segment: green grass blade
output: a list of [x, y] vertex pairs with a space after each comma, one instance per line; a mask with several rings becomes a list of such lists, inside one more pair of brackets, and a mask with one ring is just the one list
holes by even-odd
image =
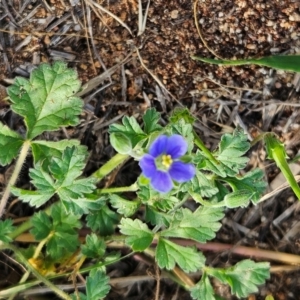
[[203, 62], [214, 64], [228, 66], [237, 66], [241, 65], [252, 64], [269, 67], [271, 68], [283, 70], [296, 72], [300, 72], [300, 55], [277, 55], [273, 56], [269, 56], [256, 59], [231, 60], [218, 60], [207, 58], [192, 56], [191, 58], [195, 60], [199, 60]]

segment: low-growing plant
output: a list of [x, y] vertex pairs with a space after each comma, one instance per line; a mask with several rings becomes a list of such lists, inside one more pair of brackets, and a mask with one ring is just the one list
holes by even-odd
[[[41, 139], [44, 132], [58, 130], [62, 127], [78, 125], [84, 102], [76, 96], [81, 86], [75, 71], [59, 61], [52, 65], [43, 64], [32, 72], [30, 79], [17, 78], [14, 84], [7, 89], [12, 111], [24, 118], [26, 132], [23, 136], [0, 122], [0, 165], [6, 166], [16, 159], [15, 168], [1, 199], [0, 215], [3, 219], [8, 200], [11, 193], [37, 210], [24, 224], [14, 226], [11, 219], [0, 220], [0, 249], [14, 251], [15, 259], [27, 269], [18, 285], [0, 291], [0, 298], [13, 299], [16, 294], [42, 282], [62, 299], [84, 299], [93, 300], [105, 298], [110, 289], [109, 278], [106, 274], [106, 266], [113, 264], [124, 258], [120, 252], [106, 251], [109, 247], [117, 245], [131, 249], [128, 255], [142, 251], [173, 279], [190, 292], [193, 299], [221, 299], [215, 292], [211, 283], [211, 277], [229, 286], [233, 295], [242, 298], [258, 291], [258, 286], [264, 284], [269, 277], [269, 263], [246, 259], [226, 268], [216, 268], [206, 265], [205, 255], [197, 248], [197, 243], [205, 243], [215, 238], [216, 232], [220, 229], [225, 210], [257, 204], [266, 186], [261, 169], [244, 172], [248, 159], [246, 155], [250, 145], [244, 132], [239, 127], [231, 134], [224, 134], [214, 152], [207, 149], [193, 128], [194, 119], [186, 109], [174, 111], [165, 127], [160, 124], [160, 114], [153, 108], [146, 111], [140, 125], [134, 117], [124, 117], [121, 124], [114, 124], [109, 127], [110, 141], [117, 154], [87, 178], [82, 174], [88, 160], [88, 149], [77, 140], [48, 141]], [[97, 188], [97, 184], [108, 174], [130, 158], [139, 162], [141, 173], [133, 185], [122, 187]], [[56, 284], [59, 277], [72, 275], [73, 280], [78, 273], [87, 274], [85, 291], [68, 294]], [[31, 190], [22, 189], [16, 186], [16, 181], [29, 150], [33, 158], [33, 166], [29, 171]], [[13, 240], [28, 229], [38, 244], [25, 249]], [[275, 137], [268, 135], [267, 140], [270, 158], [275, 158], [274, 145]], [[198, 271], [202, 274], [196, 284], [184, 274]], [[84, 241], [78, 236], [82, 227], [88, 232]], [[185, 246], [184, 240], [193, 240], [195, 246]], [[145, 214], [138, 213], [142, 207]], [[195, 205], [186, 205], [192, 201]]]

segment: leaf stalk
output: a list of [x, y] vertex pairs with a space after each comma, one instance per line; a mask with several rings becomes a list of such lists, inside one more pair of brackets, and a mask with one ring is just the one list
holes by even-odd
[[13, 172], [10, 178], [3, 195], [0, 202], [0, 218], [1, 218], [4, 212], [8, 199], [10, 195], [11, 187], [15, 185], [16, 182], [21, 170], [26, 158], [28, 152], [31, 145], [31, 141], [29, 140], [25, 140], [21, 149], [20, 154], [16, 162], [16, 164]]

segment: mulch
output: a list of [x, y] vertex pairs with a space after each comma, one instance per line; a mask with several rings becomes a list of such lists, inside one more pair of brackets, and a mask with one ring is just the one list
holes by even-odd
[[[85, 109], [80, 126], [74, 129], [67, 129], [68, 136], [79, 139], [90, 148], [91, 156], [86, 172], [91, 172], [104, 163], [113, 153], [108, 141], [107, 131], [109, 124], [119, 121], [124, 115], [135, 116], [138, 120], [148, 107], [155, 107], [162, 115], [162, 122], [166, 122], [169, 115], [177, 107], [187, 107], [198, 120], [194, 126], [208, 148], [214, 149], [223, 133], [232, 131], [239, 124], [252, 140], [262, 131], [275, 131], [287, 147], [291, 159], [298, 154], [300, 141], [299, 96], [300, 78], [297, 74], [252, 65], [237, 67], [220, 67], [191, 60], [191, 55], [229, 59], [252, 58], [276, 54], [294, 54], [300, 52], [299, 27], [300, 17], [299, 2], [291, 1], [199, 0], [196, 4], [187, 0], [152, 0], [145, 18], [148, 1], [142, 1], [142, 14], [146, 21], [144, 30], [139, 19], [139, 0], [82, 1], [76, 0], [3, 0], [0, 4], [0, 120], [20, 132], [24, 132], [24, 123], [10, 112], [9, 106], [4, 100], [6, 88], [16, 76], [28, 77], [31, 71], [42, 62], [64, 61], [77, 70], [80, 78], [89, 91], [82, 94], [85, 104]], [[228, 211], [215, 241], [297, 254], [300, 250], [298, 201], [289, 189], [254, 207]], [[300, 288], [298, 271], [283, 268], [272, 273], [272, 277], [253, 299], [263, 299], [269, 293], [276, 299], [299, 299]], [[259, 167], [264, 169], [270, 192], [284, 182], [274, 164], [266, 158], [266, 154], [262, 146], [258, 145], [249, 152], [250, 161], [248, 169]], [[113, 288], [108, 299], [152, 299], [156, 284], [154, 279], [144, 283]], [[129, 259], [120, 263], [117, 270], [109, 270], [114, 277], [150, 272], [155, 278], [155, 270], [134, 259]], [[167, 280], [163, 280], [161, 291], [162, 299], [190, 299], [186, 293]], [[219, 254], [208, 254], [207, 264], [221, 267], [235, 263], [241, 258], [226, 252]], [[130, 162], [125, 170], [108, 179], [110, 185], [132, 179], [123, 177], [129, 169], [131, 174], [137, 174], [136, 164]], [[15, 218], [27, 217], [31, 211], [23, 205], [11, 208], [10, 214]], [[6, 275], [12, 276], [12, 282], [18, 282], [14, 267], [6, 267]], [[3, 186], [10, 171], [10, 166], [1, 169], [1, 182]], [[229, 299], [227, 289], [214, 283], [219, 292]], [[60, 138], [67, 133], [60, 132], [49, 135], [50, 140]], [[11, 261], [2, 255], [1, 262], [11, 266]], [[295, 163], [295, 173], [300, 172]], [[199, 32], [195, 23], [195, 18], [199, 26]]]

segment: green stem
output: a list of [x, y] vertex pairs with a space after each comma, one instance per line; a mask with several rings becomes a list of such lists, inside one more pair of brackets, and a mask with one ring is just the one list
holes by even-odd
[[9, 234], [9, 237], [13, 239], [17, 237], [23, 233], [29, 230], [32, 226], [31, 219], [28, 219], [28, 220], [19, 225], [17, 226], [19, 227], [13, 227], [15, 228], [13, 232]]
[[121, 193], [124, 192], [134, 192], [138, 190], [139, 189], [137, 183], [135, 183], [131, 185], [126, 187], [118, 187], [108, 188], [98, 189], [97, 192], [98, 195], [103, 194]]
[[224, 200], [217, 203], [212, 203], [203, 199], [200, 194], [195, 193], [191, 190], [188, 191], [192, 198], [196, 201], [204, 206], [209, 207], [216, 208], [225, 207], [226, 205], [225, 201]]
[[193, 129], [194, 141], [194, 142], [197, 146], [199, 148], [203, 151], [207, 158], [214, 162], [214, 163], [218, 165], [219, 163], [218, 161], [206, 147], [200, 138], [194, 130]]
[[[53, 235], [49, 235], [49, 236], [42, 240], [38, 245], [36, 249], [32, 258], [35, 259], [37, 259], [41, 251], [44, 246], [52, 236]], [[25, 283], [28, 278], [30, 274], [30, 270], [28, 268], [27, 270], [23, 275], [19, 282], [19, 284]], [[9, 300], [13, 300], [17, 294], [18, 293], [14, 293], [7, 299]]]
[[4, 212], [8, 199], [10, 195], [11, 187], [15, 185], [16, 182], [20, 172], [25, 160], [31, 144], [30, 140], [25, 140], [22, 147], [18, 158], [13, 172], [6, 187], [5, 191], [0, 202], [0, 218], [1, 218]]
[[[39, 285], [41, 281], [40, 279], [33, 281], [16, 285], [13, 287], [1, 290], [0, 293], [0, 299], [7, 299], [8, 295], [19, 293], [23, 291], [27, 290], [32, 287]], [[130, 254], [125, 255], [120, 258], [119, 257], [116, 259], [104, 262], [99, 262], [88, 266], [79, 270], [78, 269], [78, 273], [83, 274], [87, 273], [92, 270], [94, 269], [96, 270], [104, 267], [118, 262], [123, 259], [125, 259], [129, 257], [134, 253], [132, 252], [128, 253]], [[73, 271], [70, 272], [57, 274], [55, 275], [49, 276], [48, 279], [53, 280], [51, 279], [56, 279], [64, 277], [67, 277], [73, 274]]]
[[117, 167], [124, 162], [129, 158], [129, 155], [121, 154], [118, 153], [115, 155], [107, 162], [100, 168], [91, 175], [91, 177], [97, 178], [99, 183], [106, 175], [107, 175]]
[[71, 296], [70, 298], [68, 294], [59, 289], [47, 279], [38, 272], [27, 260], [23, 255], [21, 251], [16, 247], [15, 246], [6, 244], [5, 248], [12, 250], [16, 255], [21, 263], [25, 265], [28, 270], [33, 273], [35, 277], [42, 282], [47, 286], [62, 299], [69, 300], [71, 300]]

